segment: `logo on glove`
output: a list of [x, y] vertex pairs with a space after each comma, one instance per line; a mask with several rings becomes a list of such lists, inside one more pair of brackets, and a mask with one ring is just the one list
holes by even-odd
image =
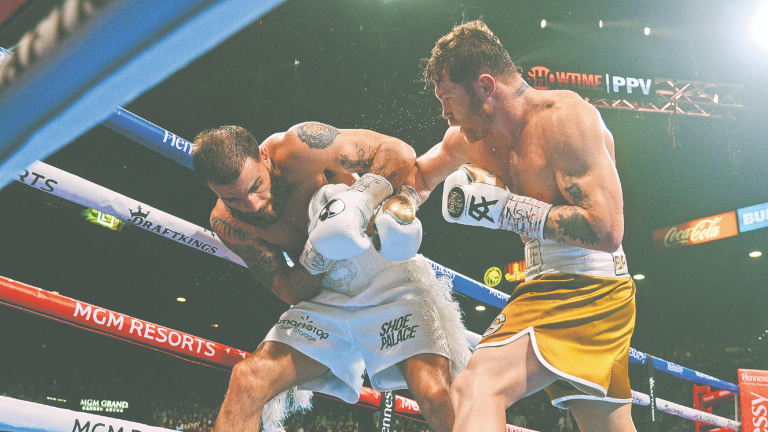
[[485, 197], [481, 196], [480, 198], [482, 202], [476, 204], [474, 195], [471, 198], [468, 215], [478, 221], [485, 219], [491, 222], [495, 221], [488, 215], [490, 211], [490, 207], [497, 203], [499, 200], [486, 201]]
[[344, 211], [345, 205], [343, 201], [337, 199], [333, 199], [328, 202], [322, 210], [319, 217], [319, 221], [324, 221], [337, 215]]
[[450, 216], [454, 219], [459, 219], [463, 214], [464, 209], [466, 200], [464, 192], [462, 188], [458, 186], [454, 186], [450, 191], [447, 198], [447, 211]]

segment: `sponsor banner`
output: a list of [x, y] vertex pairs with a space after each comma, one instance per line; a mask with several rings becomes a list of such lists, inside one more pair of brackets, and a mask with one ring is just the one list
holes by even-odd
[[379, 406], [379, 414], [380, 422], [378, 428], [379, 432], [391, 432], [393, 425], [393, 420], [395, 404], [395, 394], [391, 391], [386, 391], [381, 393], [381, 402]]
[[175, 241], [244, 266], [244, 262], [236, 255], [226, 248], [213, 232], [129, 198], [81, 178], [38, 161], [28, 167], [16, 180], [23, 183], [64, 199], [71, 201], [121, 219], [125, 222]]
[[83, 412], [79, 412], [0, 396], [0, 430], [7, 431], [37, 431], [60, 432], [87, 432], [130, 431], [134, 432], [169, 431], [166, 429], [142, 424]]
[[111, 416], [115, 414], [126, 414], [133, 411], [130, 409], [131, 405], [128, 401], [122, 400], [96, 399], [82, 398], [79, 401], [79, 407], [80, 411], [93, 412], [101, 412], [110, 413]]
[[583, 97], [625, 99], [635, 100], [642, 99], [655, 99], [655, 81], [652, 77], [642, 76], [638, 73], [627, 74], [623, 73], [617, 74], [612, 71], [576, 70], [537, 65], [537, 66], [522, 68], [522, 76], [530, 86], [540, 90], [572, 90]]
[[230, 368], [246, 357], [248, 353], [185, 333], [59, 295], [0, 276], [0, 299], [6, 303], [24, 310], [31, 311], [58, 320], [162, 351], [187, 359], [213, 366], [225, 366]]
[[743, 208], [737, 210], [739, 232], [744, 232], [762, 228], [768, 227], [768, 203], [765, 203]]
[[438, 278], [444, 277], [451, 281], [454, 290], [463, 294], [492, 306], [503, 309], [510, 295], [508, 295], [478, 282], [470, 278], [445, 267], [431, 260], [427, 260], [431, 268], [435, 271]]
[[743, 430], [745, 432], [766, 432], [768, 429], [768, 371], [744, 369], [738, 369], [738, 380], [740, 391], [741, 411]]
[[670, 374], [689, 381], [712, 386], [718, 388], [731, 391], [738, 391], [738, 386], [711, 376], [656, 357], [652, 356], [655, 369], [666, 372]]
[[[716, 426], [728, 428], [736, 431], [740, 430], [741, 424], [736, 421], [680, 405], [660, 398], [656, 398], [657, 405], [657, 409], [664, 412], [680, 417]], [[644, 406], [650, 405], [650, 398], [648, 395], [632, 390], [633, 404]], [[657, 360], [654, 357], [654, 362]]]
[[739, 234], [737, 219], [735, 211], [725, 213], [700, 219], [674, 226], [660, 229], [653, 231], [653, 239], [654, 247], [658, 250], [664, 250], [676, 247], [693, 245], [735, 236]]
[[705, 409], [709, 408], [713, 406], [732, 401], [735, 397], [735, 393], [725, 390], [720, 390], [713, 392], [702, 395], [700, 400], [702, 405]]
[[521, 282], [525, 280], [525, 260], [522, 260], [511, 263], [506, 264], [505, 267], [504, 277], [506, 281], [511, 282]]

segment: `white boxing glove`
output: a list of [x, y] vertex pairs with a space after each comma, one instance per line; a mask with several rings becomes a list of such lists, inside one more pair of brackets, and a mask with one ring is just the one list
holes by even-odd
[[368, 249], [371, 245], [371, 240], [365, 233], [375, 209], [381, 202], [392, 194], [392, 186], [384, 177], [367, 172], [346, 191], [337, 194], [323, 207], [309, 236], [310, 243], [322, 256], [335, 260], [342, 260], [351, 258]]
[[[308, 211], [310, 224], [308, 230], [309, 234], [313, 230], [320, 212], [327, 202], [335, 195], [340, 192], [347, 190], [350, 187], [345, 184], [329, 184], [320, 188], [312, 197], [310, 201]], [[311, 274], [317, 274], [324, 273], [334, 261], [325, 257], [314, 249], [308, 240], [299, 261]]]
[[449, 222], [498, 229], [506, 229], [530, 238], [543, 239], [543, 231], [547, 215], [552, 205], [527, 197], [515, 195], [507, 191], [502, 181], [490, 171], [476, 165], [469, 164], [461, 166], [459, 170], [448, 176], [445, 181], [443, 196], [443, 216]]
[[422, 237], [422, 226], [416, 214], [419, 202], [419, 196], [413, 188], [403, 184], [395, 193], [380, 206], [374, 217], [371, 234], [371, 239], [375, 248], [384, 258], [394, 261], [404, 261], [413, 257], [418, 251]]

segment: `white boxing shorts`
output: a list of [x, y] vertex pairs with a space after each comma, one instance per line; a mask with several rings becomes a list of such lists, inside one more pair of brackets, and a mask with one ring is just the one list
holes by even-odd
[[451, 376], [455, 377], [465, 366], [471, 353], [470, 346], [463, 333], [464, 329], [458, 305], [452, 298], [450, 280], [437, 278], [425, 259], [419, 255], [407, 261], [397, 262], [384, 259], [372, 247], [352, 259], [335, 262], [326, 274], [322, 291], [313, 299], [299, 303], [284, 313], [266, 336], [265, 341], [285, 343], [329, 368], [327, 373], [298, 387], [299, 390], [312, 390], [335, 396], [349, 403], [357, 403], [366, 369], [374, 389], [385, 391], [408, 387], [396, 364], [418, 354], [436, 354], [449, 358], [451, 365]]

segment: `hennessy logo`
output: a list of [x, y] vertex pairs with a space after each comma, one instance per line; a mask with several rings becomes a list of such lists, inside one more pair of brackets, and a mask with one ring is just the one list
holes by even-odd
[[490, 211], [490, 207], [497, 203], [499, 200], [486, 201], [485, 197], [480, 197], [482, 201], [476, 204], [475, 197], [476, 196], [472, 196], [471, 198], [468, 215], [478, 221], [485, 219], [491, 222], [495, 222], [488, 214]]
[[140, 204], [137, 208], [137, 212], [136, 210], [135, 212], [129, 208], [130, 213], [132, 219], [138, 217], [144, 219], [148, 216], [150, 212], [142, 213]]

